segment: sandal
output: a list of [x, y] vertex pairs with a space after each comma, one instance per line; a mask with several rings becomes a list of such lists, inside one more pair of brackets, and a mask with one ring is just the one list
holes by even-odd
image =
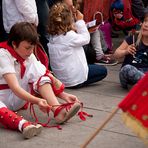
[[71, 118], [76, 114], [77, 114], [77, 113], [80, 109], [81, 106], [80, 103], [76, 103], [78, 102], [74, 103], [68, 103], [60, 105], [55, 111], [54, 113], [54, 117], [56, 121], [57, 124], [62, 124], [67, 121]]

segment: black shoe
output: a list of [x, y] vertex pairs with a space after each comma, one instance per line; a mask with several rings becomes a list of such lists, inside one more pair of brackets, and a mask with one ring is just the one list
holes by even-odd
[[108, 65], [113, 66], [118, 64], [118, 61], [113, 59], [101, 58], [103, 59], [97, 60], [96, 60], [95, 64], [102, 65], [106, 65], [107, 66]]

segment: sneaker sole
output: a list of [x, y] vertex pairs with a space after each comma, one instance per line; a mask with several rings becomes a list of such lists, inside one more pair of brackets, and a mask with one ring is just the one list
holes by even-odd
[[114, 62], [116, 63], [95, 63], [93, 64], [101, 65], [110, 66], [114, 66], [118, 64], [118, 62]]
[[36, 125], [31, 125], [27, 127], [23, 130], [23, 135], [25, 139], [29, 139], [40, 134], [42, 130], [42, 126], [38, 124]]
[[80, 104], [78, 103], [74, 105], [73, 106], [68, 112], [63, 120], [59, 122], [55, 122], [58, 124], [62, 124], [67, 121], [71, 118], [78, 112], [80, 108]]

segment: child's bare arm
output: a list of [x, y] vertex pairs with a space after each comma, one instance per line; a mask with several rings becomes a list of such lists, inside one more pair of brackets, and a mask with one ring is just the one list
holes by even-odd
[[77, 9], [75, 16], [76, 21], [81, 20], [85, 19], [84, 18], [84, 15], [78, 10]]
[[19, 97], [19, 98], [27, 101], [34, 104], [37, 104], [42, 111], [44, 112], [48, 111], [46, 110], [49, 109], [49, 104], [48, 106], [47, 101], [41, 98], [36, 97], [32, 95], [26, 91], [20, 86], [18, 81], [15, 75], [16, 74], [10, 73], [6, 74], [4, 74], [4, 78], [6, 81], [11, 90], [13, 91], [15, 95]]
[[[128, 54], [132, 54], [133, 52], [131, 52], [131, 48], [129, 47], [132, 45], [128, 45], [126, 41], [123, 41], [123, 42], [115, 51], [114, 55], [113, 55], [115, 59], [122, 58], [126, 55]], [[134, 51], [134, 49], [132, 50]]]

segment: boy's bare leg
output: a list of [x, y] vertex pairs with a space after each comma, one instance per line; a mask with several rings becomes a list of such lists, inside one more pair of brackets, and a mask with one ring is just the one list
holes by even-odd
[[[47, 101], [50, 106], [59, 105], [60, 105], [59, 100], [58, 102], [57, 98], [54, 93], [50, 84], [51, 83], [45, 83], [45, 84], [39, 87], [39, 92], [43, 99], [47, 100]], [[53, 107], [52, 109], [53, 113], [57, 107]]]
[[[51, 106], [53, 106], [51, 109], [53, 111], [55, 118], [56, 122], [60, 124], [63, 123], [68, 120], [76, 114], [80, 108], [80, 104], [74, 104], [68, 112], [67, 111], [66, 109], [61, 109], [63, 110], [59, 111], [57, 115], [55, 116], [56, 109], [60, 106], [60, 104], [57, 99], [57, 98], [54, 93], [50, 84], [51, 83], [45, 83], [44, 85], [40, 86], [39, 90], [40, 94], [42, 97], [42, 98], [46, 99], [48, 104]], [[66, 93], [65, 95], [67, 95]], [[64, 99], [63, 97], [62, 99]], [[53, 105], [57, 105], [55, 106]]]

